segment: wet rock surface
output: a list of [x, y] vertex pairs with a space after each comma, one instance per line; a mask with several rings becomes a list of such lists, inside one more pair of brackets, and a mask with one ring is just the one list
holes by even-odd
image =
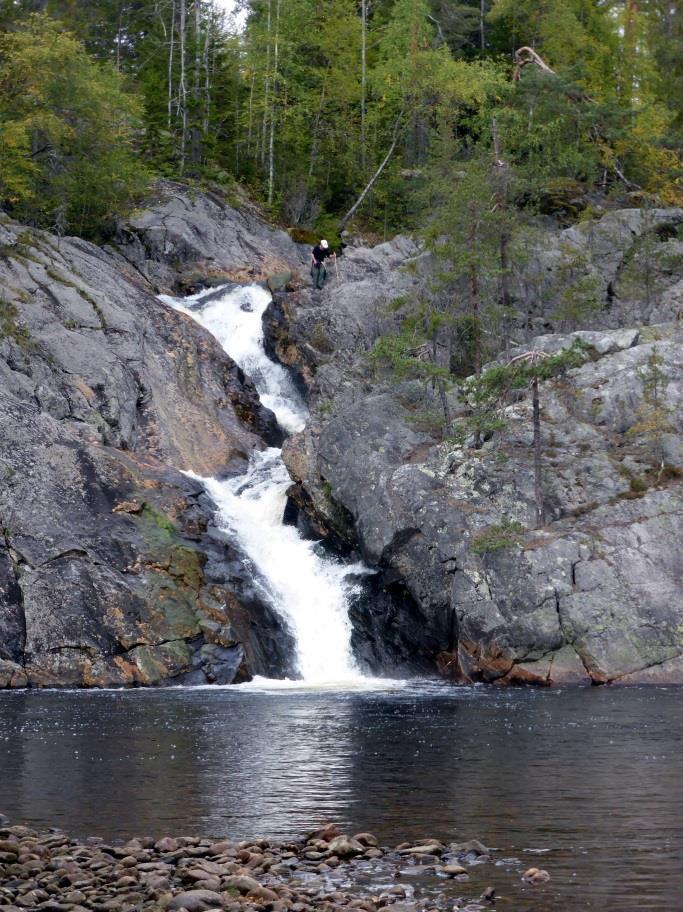
[[49, 912], [132, 912], [138, 910], [201, 912], [220, 910], [227, 912], [301, 912], [348, 909], [377, 912], [383, 908], [395, 912], [454, 909], [476, 912], [494, 908], [498, 883], [502, 880], [539, 885], [551, 876], [534, 868], [521, 875], [521, 861], [507, 858], [493, 869], [493, 849], [464, 851], [462, 846], [433, 840], [421, 845], [403, 844], [395, 848], [380, 847], [372, 834], [344, 835], [332, 824], [289, 843], [278, 844], [262, 838], [242, 841], [189, 837], [135, 838], [123, 845], [109, 845], [96, 838], [78, 841], [57, 830], [42, 832], [3, 823], [0, 827], [0, 912], [34, 909]]
[[0, 231], [0, 687], [47, 686], [109, 686], [164, 683], [231, 683], [261, 672], [288, 669], [292, 642], [279, 620], [262, 601], [235, 545], [213, 527], [214, 506], [182, 469], [207, 475], [243, 472], [251, 452], [280, 439], [273, 414], [261, 406], [255, 387], [208, 333], [189, 318], [160, 303], [142, 277], [93, 245], [75, 238], [59, 238], [3, 220]]

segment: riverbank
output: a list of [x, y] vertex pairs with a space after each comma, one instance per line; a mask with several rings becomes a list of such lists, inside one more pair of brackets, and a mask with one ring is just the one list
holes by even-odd
[[[493, 907], [496, 888], [487, 881], [494, 852], [476, 840], [447, 844], [433, 839], [386, 848], [369, 832], [348, 836], [331, 824], [293, 841], [281, 844], [258, 838], [239, 841], [193, 837], [135, 838], [122, 845], [109, 845], [98, 839], [76, 840], [58, 830], [40, 831], [21, 826], [0, 826], [0, 912], [38, 909], [47, 912], [131, 912], [139, 910], [254, 912], [306, 912], [313, 910], [355, 909], [370, 912], [392, 907], [397, 912], [462, 909], [471, 912]], [[529, 884], [543, 883], [548, 877], [520, 871], [520, 877]]]

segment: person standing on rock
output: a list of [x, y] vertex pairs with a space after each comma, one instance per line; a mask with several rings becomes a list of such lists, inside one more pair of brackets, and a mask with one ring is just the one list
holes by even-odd
[[316, 289], [322, 289], [326, 280], [327, 272], [325, 265], [325, 260], [331, 256], [336, 259], [336, 253], [330, 253], [329, 246], [327, 240], [322, 239], [320, 243], [313, 248], [311, 255], [311, 275]]

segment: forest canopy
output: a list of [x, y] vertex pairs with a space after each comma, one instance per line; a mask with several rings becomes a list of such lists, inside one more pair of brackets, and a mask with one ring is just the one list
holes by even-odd
[[683, 8], [673, 0], [357, 0], [242, 0], [243, 24], [237, 25], [209, 0], [0, 0], [0, 202], [6, 211], [30, 223], [96, 236], [108, 230], [118, 214], [134, 204], [154, 175], [227, 185], [239, 181], [288, 225], [333, 233], [353, 220], [381, 234], [425, 223], [446, 196], [465, 199], [478, 192], [498, 194], [499, 205], [576, 217], [600, 195], [677, 204], [683, 200]]

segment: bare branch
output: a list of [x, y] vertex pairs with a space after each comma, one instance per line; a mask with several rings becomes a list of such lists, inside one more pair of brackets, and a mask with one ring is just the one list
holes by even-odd
[[395, 121], [392, 143], [384, 159], [352, 207], [343, 217], [340, 221], [338, 227], [341, 231], [359, 208], [373, 187], [391, 158], [395, 150], [400, 134], [400, 126], [403, 116], [402, 110]]
[[514, 56], [515, 62], [515, 68], [513, 76], [513, 81], [518, 82], [521, 76], [521, 71], [524, 66], [531, 64], [538, 66], [539, 68], [550, 75], [556, 75], [555, 71], [547, 65], [537, 52], [528, 46], [524, 46], [516, 51]]
[[434, 47], [438, 47], [447, 42], [446, 41], [441, 24], [435, 17], [431, 15], [427, 15], [427, 19], [433, 23], [436, 27], [437, 31], [437, 38], [434, 43]]

